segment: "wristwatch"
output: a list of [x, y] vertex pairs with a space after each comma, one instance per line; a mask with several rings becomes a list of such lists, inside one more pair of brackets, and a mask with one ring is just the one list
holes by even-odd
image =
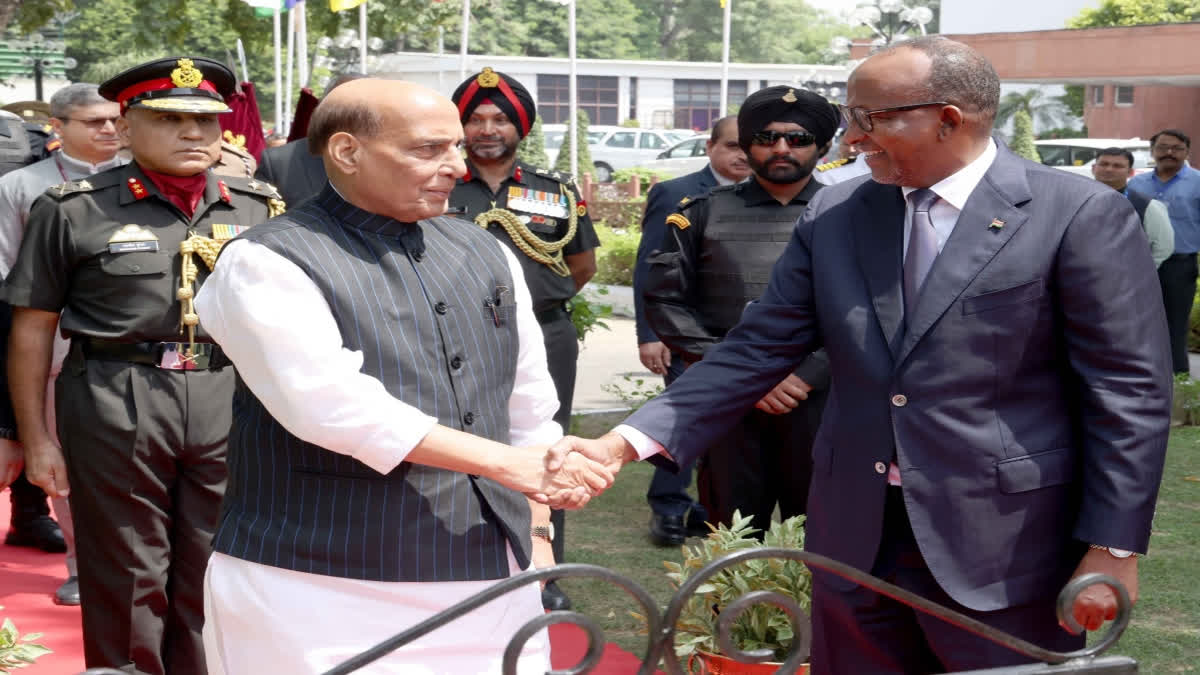
[[1135, 555], [1132, 551], [1128, 550], [1109, 547], [1093, 544], [1088, 547], [1093, 549], [1106, 551], [1115, 558], [1122, 559], [1128, 558], [1131, 556]]
[[533, 526], [531, 530], [531, 536], [544, 539], [549, 542], [553, 542], [555, 534], [554, 526], [552, 522], [545, 525]]

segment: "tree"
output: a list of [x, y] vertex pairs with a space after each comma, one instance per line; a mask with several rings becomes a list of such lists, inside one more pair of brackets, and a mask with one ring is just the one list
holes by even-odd
[[545, 141], [542, 126], [541, 116], [536, 116], [529, 132], [521, 141], [518, 147], [516, 155], [518, 160], [537, 167], [545, 168], [549, 166], [549, 162], [545, 147]]
[[1016, 154], [1036, 162], [1041, 162], [1034, 140], [1031, 117], [1024, 109], [1018, 109], [1013, 116], [1013, 135], [1010, 149]]
[[1067, 23], [1069, 28], [1083, 28], [1188, 22], [1200, 20], [1200, 0], [1104, 0], [1099, 7], [1092, 9], [1085, 9]]
[[[593, 164], [588, 143], [588, 128], [590, 121], [585, 109], [578, 109], [575, 125], [568, 125], [574, 128], [576, 144], [577, 169], [580, 175], [594, 172]], [[570, 148], [569, 137], [565, 137], [555, 161], [554, 170], [566, 173], [570, 173]], [[568, 127], [567, 134], [571, 133], [572, 129]]]
[[1085, 89], [1084, 85], [1064, 85], [1065, 93], [1058, 98], [1066, 107], [1074, 117], [1082, 118], [1084, 110], [1084, 93]]
[[1023, 111], [1042, 128], [1058, 126], [1069, 116], [1069, 111], [1064, 103], [1057, 97], [1047, 97], [1041, 88], [1032, 88], [1021, 92], [1011, 92], [1002, 97], [997, 110], [995, 124], [1002, 127], [1011, 119], [1017, 111]]

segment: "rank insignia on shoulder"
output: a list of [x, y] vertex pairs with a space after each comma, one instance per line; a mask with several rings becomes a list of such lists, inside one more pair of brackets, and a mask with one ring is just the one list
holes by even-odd
[[691, 224], [687, 217], [679, 213], [673, 213], [666, 218], [666, 223], [669, 225], [673, 225], [682, 230], [687, 229]]
[[225, 181], [219, 179], [218, 183], [218, 187], [220, 195], [221, 200], [227, 203], [231, 203], [232, 199], [230, 194], [229, 189]]
[[844, 158], [839, 159], [817, 166], [816, 170], [822, 172], [843, 166], [851, 160]]
[[93, 185], [85, 179], [81, 180], [65, 182], [53, 188], [54, 193], [60, 197], [74, 192], [89, 191], [94, 189]]
[[680, 201], [678, 205], [680, 207], [687, 205], [691, 200], [692, 202], [691, 197], [687, 196], [684, 196]]

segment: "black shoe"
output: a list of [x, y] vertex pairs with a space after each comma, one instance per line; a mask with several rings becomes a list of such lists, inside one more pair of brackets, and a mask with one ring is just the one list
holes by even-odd
[[60, 527], [49, 515], [39, 515], [31, 518], [13, 521], [5, 539], [5, 544], [15, 546], [21, 546], [38, 548], [47, 553], [64, 553], [67, 549]]
[[554, 611], [571, 609], [571, 602], [564, 592], [558, 588], [555, 582], [551, 581], [546, 584], [542, 591], [542, 603], [545, 610]]
[[702, 519], [694, 519], [689, 517], [687, 521], [686, 530], [686, 535], [689, 537], [707, 537], [712, 531]]
[[55, 594], [55, 600], [56, 604], [68, 606], [76, 606], [80, 605], [80, 596], [77, 576], [71, 576], [58, 588]]
[[649, 529], [650, 540], [657, 546], [664, 547], [673, 547], [682, 545], [687, 537], [682, 516], [654, 513], [651, 518]]

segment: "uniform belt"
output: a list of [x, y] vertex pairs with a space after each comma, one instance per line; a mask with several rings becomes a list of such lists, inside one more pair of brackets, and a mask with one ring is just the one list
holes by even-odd
[[563, 319], [569, 319], [570, 315], [565, 306], [561, 304], [540, 311], [535, 314], [537, 320], [539, 324], [546, 324]]
[[152, 365], [161, 369], [176, 370], [209, 370], [222, 368], [232, 363], [219, 346], [213, 343], [195, 343], [192, 358], [185, 357], [190, 344], [185, 342], [144, 342], [134, 343], [84, 337], [74, 339], [72, 344], [79, 344], [85, 359], [104, 361], [117, 361]]

